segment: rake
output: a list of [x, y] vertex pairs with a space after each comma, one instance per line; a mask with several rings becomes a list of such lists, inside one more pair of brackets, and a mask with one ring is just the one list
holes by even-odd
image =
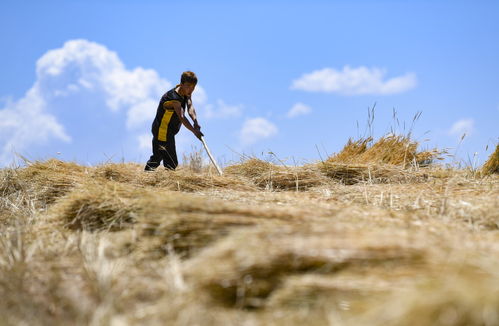
[[206, 151], [211, 161], [215, 167], [218, 172], [221, 177], [223, 174], [222, 170], [220, 168], [213, 157], [209, 149], [203, 136], [201, 136], [201, 140]]

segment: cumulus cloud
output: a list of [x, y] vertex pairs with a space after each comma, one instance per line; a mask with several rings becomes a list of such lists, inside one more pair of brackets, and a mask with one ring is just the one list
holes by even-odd
[[7, 164], [11, 159], [12, 154], [28, 148], [31, 146], [42, 144], [52, 139], [59, 140], [65, 142], [70, 142], [71, 138], [63, 126], [57, 120], [53, 115], [44, 112], [44, 107], [46, 103], [39, 93], [38, 88], [32, 88], [27, 93], [24, 98], [16, 102], [7, 102], [5, 107], [0, 110], [0, 164]]
[[237, 117], [241, 115], [243, 109], [243, 105], [229, 105], [224, 102], [225, 101], [218, 99], [216, 105], [210, 104], [206, 105], [204, 108], [205, 117], [208, 119], [215, 118], [222, 118], [220, 119], [228, 118], [232, 118]]
[[469, 136], [473, 133], [474, 129], [474, 120], [472, 119], [463, 119], [456, 121], [449, 130], [449, 134], [451, 135], [460, 137], [464, 135]]
[[417, 86], [417, 79], [415, 73], [408, 73], [404, 75], [387, 79], [385, 78], [386, 70], [378, 68], [369, 68], [361, 66], [357, 68], [352, 68], [344, 65], [343, 70], [339, 71], [332, 68], [326, 68], [302, 75], [299, 79], [292, 81], [291, 89], [296, 89], [311, 92], [335, 93], [343, 95], [386, 95], [404, 92]]
[[152, 137], [150, 133], [142, 133], [144, 134], [140, 134], [137, 138], [138, 142], [138, 146], [140, 150], [147, 152], [151, 151], [151, 155], [152, 153], [151, 148], [152, 150]]
[[[171, 86], [171, 83], [161, 78], [155, 70], [138, 67], [132, 70], [128, 70], [116, 53], [99, 44], [81, 39], [66, 42], [62, 48], [49, 51], [38, 60], [36, 65], [37, 79], [35, 86], [40, 90], [40, 94], [47, 99], [60, 96], [67, 96], [86, 90], [94, 91], [102, 95], [107, 108], [113, 111], [117, 111], [122, 109], [129, 110], [135, 107], [147, 107], [143, 103], [153, 100], [157, 102], [160, 95]], [[129, 114], [127, 124], [131, 126], [135, 126], [141, 123], [133, 120], [138, 117], [134, 114]], [[156, 107], [152, 105], [145, 114], [153, 115]]]
[[289, 118], [293, 118], [298, 116], [303, 115], [309, 114], [312, 110], [311, 107], [299, 102], [300, 103], [297, 103], [288, 111], [287, 116]]
[[153, 121], [159, 101], [159, 98], [155, 99], [149, 98], [151, 99], [145, 99], [135, 104], [130, 107], [127, 113], [127, 120], [126, 125], [128, 129], [137, 129], [144, 126], [145, 124], [149, 124]]
[[230, 118], [239, 117], [241, 114], [243, 109], [243, 105], [229, 105], [219, 98], [216, 102], [216, 104], [208, 103], [208, 97], [204, 88], [198, 85], [195, 90], [192, 96], [193, 104], [198, 112], [198, 116], [201, 115], [205, 118], [209, 119], [216, 118], [222, 119], [226, 118]]
[[[150, 141], [152, 136], [149, 132], [161, 95], [174, 85], [160, 76], [155, 70], [138, 67], [130, 69], [126, 67], [118, 55], [101, 44], [82, 39], [68, 41], [59, 48], [48, 51], [36, 61], [36, 79], [31, 87], [21, 99], [13, 99], [2, 94], [0, 98], [0, 166], [11, 163], [14, 151], [33, 158], [52, 156], [57, 152], [61, 152], [60, 159], [78, 160], [93, 164], [104, 160], [108, 157], [126, 156], [136, 158], [144, 157], [151, 149]], [[209, 117], [223, 118], [239, 116], [243, 105], [229, 105], [220, 99], [214, 104], [208, 103], [208, 97], [203, 87], [198, 85], [193, 95], [194, 106], [200, 107], [199, 113], [206, 111]], [[178, 148], [189, 145], [181, 139], [196, 139], [190, 134], [178, 134]]]
[[264, 139], [274, 136], [278, 132], [278, 128], [272, 123], [264, 118], [258, 117], [257, 118], [249, 119], [245, 121], [240, 132], [240, 140], [243, 145], [249, 145], [257, 142]]
[[194, 106], [203, 106], [207, 104], [207, 100], [208, 98], [206, 92], [202, 86], [198, 85], [197, 85], [192, 95], [192, 99]]
[[[55, 141], [64, 142], [83, 142], [83, 139], [89, 139], [86, 145], [96, 141], [112, 143], [111, 139], [124, 138], [128, 130], [140, 129], [150, 124], [154, 116], [159, 98], [172, 84], [161, 78], [156, 71], [139, 67], [131, 70], [127, 69], [116, 53], [99, 44], [80, 39], [67, 41], [61, 48], [48, 51], [36, 62], [36, 81], [21, 99], [14, 101], [7, 101], [0, 109], [0, 164], [7, 164], [13, 150], [20, 152], [25, 151], [31, 152], [33, 147]], [[119, 134], [109, 136], [108, 140], [100, 139], [108, 135], [103, 132]], [[121, 128], [117, 130], [107, 130], [117, 126]]]

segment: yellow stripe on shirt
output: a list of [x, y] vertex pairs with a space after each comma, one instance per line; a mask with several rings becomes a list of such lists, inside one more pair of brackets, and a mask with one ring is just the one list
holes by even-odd
[[172, 102], [179, 102], [181, 101], [173, 100], [168, 100], [163, 103], [163, 107], [165, 110], [165, 112], [162, 118], [158, 133], [158, 140], [161, 141], [167, 141], [167, 136], [168, 126], [172, 116], [174, 112], [175, 112], [173, 108], [169, 107]]
[[160, 141], [167, 141], [167, 134], [168, 126], [172, 116], [175, 111], [173, 110], [169, 110], [165, 112], [161, 121], [160, 128], [159, 126], [158, 139]]

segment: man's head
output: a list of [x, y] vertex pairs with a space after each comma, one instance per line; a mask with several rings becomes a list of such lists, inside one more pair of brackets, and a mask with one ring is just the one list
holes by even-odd
[[194, 72], [190, 71], [186, 71], [182, 73], [181, 78], [180, 89], [181, 87], [181, 93], [184, 93], [182, 94], [190, 97], [195, 88], [195, 87], [197, 83], [197, 77]]

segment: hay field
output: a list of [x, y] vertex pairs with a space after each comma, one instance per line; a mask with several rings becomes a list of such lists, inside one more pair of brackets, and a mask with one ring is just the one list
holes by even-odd
[[146, 174], [138, 164], [107, 164], [91, 167], [53, 160], [34, 162], [24, 167], [0, 169], [0, 325], [371, 325], [499, 325], [499, 178], [496, 167], [486, 166], [490, 173], [444, 168], [432, 163], [438, 151], [418, 152], [409, 139], [386, 137], [369, 146], [366, 140], [350, 141], [341, 152], [324, 161], [302, 166], [287, 166], [251, 159], [226, 167], [222, 177], [208, 167], [195, 171], [186, 165], [174, 172], [161, 170]]

